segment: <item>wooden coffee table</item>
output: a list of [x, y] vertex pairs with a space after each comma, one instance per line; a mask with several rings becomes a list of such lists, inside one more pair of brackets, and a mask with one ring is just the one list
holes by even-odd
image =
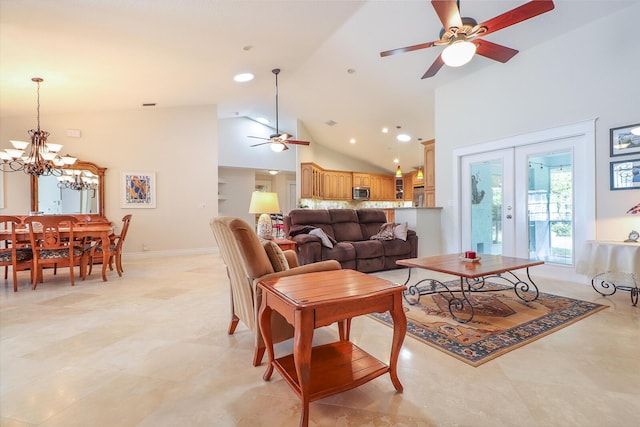
[[[300, 426], [307, 426], [309, 419], [309, 402], [357, 387], [388, 372], [397, 392], [402, 392], [403, 388], [397, 376], [396, 365], [407, 327], [406, 317], [402, 306], [403, 292], [407, 287], [380, 278], [355, 271], [345, 269], [310, 273], [265, 280], [258, 283], [263, 292], [258, 321], [268, 356], [268, 367], [263, 377], [265, 381], [269, 380], [275, 368], [303, 402]], [[386, 365], [349, 341], [350, 318], [368, 313], [389, 311], [394, 323], [390, 362]], [[292, 354], [275, 359], [274, 354], [270, 319], [273, 309], [281, 314], [294, 328], [294, 350]], [[311, 347], [315, 328], [329, 325], [339, 321], [340, 340], [333, 343]]]
[[[399, 265], [410, 267], [405, 286], [409, 283], [411, 276], [411, 268], [419, 268], [454, 275], [460, 277], [460, 290], [452, 290], [443, 282], [433, 279], [423, 279], [408, 287], [404, 295], [408, 303], [413, 305], [418, 303], [421, 296], [439, 293], [448, 294], [448, 308], [453, 318], [462, 323], [468, 322], [474, 318], [474, 309], [469, 296], [474, 292], [494, 292], [501, 289], [485, 287], [486, 279], [500, 279], [513, 287], [515, 293], [522, 301], [529, 302], [536, 300], [539, 295], [538, 289], [529, 274], [529, 267], [544, 264], [544, 261], [535, 261], [527, 259], [483, 254], [478, 262], [463, 261], [460, 254], [449, 254], [445, 255], [399, 260], [395, 262]], [[526, 268], [527, 281], [520, 279], [514, 271]], [[465, 306], [469, 308], [468, 313], [465, 312]], [[424, 281], [429, 284], [420, 286]]]

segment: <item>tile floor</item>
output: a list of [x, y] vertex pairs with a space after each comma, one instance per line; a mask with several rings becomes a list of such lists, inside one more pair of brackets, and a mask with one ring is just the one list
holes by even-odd
[[[229, 300], [225, 271], [217, 254], [171, 258], [125, 260], [125, 275], [121, 278], [111, 271], [109, 283], [103, 283], [94, 269], [93, 277], [72, 287], [62, 273], [55, 277], [49, 273], [35, 292], [28, 287], [28, 273], [22, 273], [19, 293], [13, 293], [10, 281], [4, 281], [0, 293], [0, 423], [1, 427], [148, 426], [298, 426], [300, 405], [298, 399], [276, 372], [269, 383], [262, 380], [264, 366], [252, 367], [252, 336], [242, 324], [233, 336], [228, 336]], [[588, 286], [538, 279], [540, 290], [605, 304], [610, 307], [560, 331], [475, 368], [458, 361], [407, 336], [398, 366], [405, 393], [396, 394], [387, 374], [356, 389], [311, 403], [310, 426], [532, 426], [628, 427], [640, 425], [640, 309], [631, 306], [628, 292], [603, 299]], [[353, 320], [352, 340], [383, 361], [388, 360], [392, 329], [365, 316]], [[314, 339], [318, 343], [337, 339], [337, 327], [318, 330]], [[402, 282], [406, 272], [383, 272], [382, 276]], [[288, 351], [289, 341], [276, 350]]]

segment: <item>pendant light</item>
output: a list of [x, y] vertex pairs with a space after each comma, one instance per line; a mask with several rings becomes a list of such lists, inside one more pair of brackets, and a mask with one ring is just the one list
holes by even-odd
[[[420, 180], [424, 179], [424, 173], [422, 164], [423, 160], [421, 160], [418, 169], [416, 177], [419, 181]], [[418, 156], [419, 159], [423, 159], [422, 146], [421, 142], [423, 138], [418, 138], [419, 155]]]

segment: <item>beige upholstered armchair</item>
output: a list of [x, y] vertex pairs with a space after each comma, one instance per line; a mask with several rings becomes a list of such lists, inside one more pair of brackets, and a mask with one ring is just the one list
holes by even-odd
[[[276, 244], [270, 241], [261, 242], [253, 228], [242, 219], [231, 217], [216, 217], [209, 222], [227, 270], [231, 293], [231, 322], [227, 333], [233, 334], [240, 319], [255, 336], [254, 366], [260, 365], [265, 351], [265, 346], [258, 327], [257, 314], [260, 307], [262, 294], [256, 283], [263, 279], [321, 271], [341, 269], [340, 264], [336, 261], [324, 261], [298, 267], [297, 257], [294, 251], [281, 251]], [[293, 327], [286, 322], [283, 317], [274, 311], [272, 317], [273, 342], [278, 343], [293, 337]]]

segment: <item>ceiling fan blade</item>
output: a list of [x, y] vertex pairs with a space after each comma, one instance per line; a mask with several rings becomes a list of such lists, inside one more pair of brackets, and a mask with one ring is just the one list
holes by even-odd
[[481, 27], [485, 27], [486, 31], [478, 35], [483, 36], [534, 17], [552, 10], [555, 8], [552, 0], [534, 0], [502, 14], [480, 24], [476, 28]]
[[252, 145], [249, 146], [251, 147], [255, 147], [267, 144], [269, 144], [272, 142], [268, 141], [266, 142], [260, 143]]
[[310, 142], [309, 141], [293, 140], [286, 140], [285, 142], [288, 144], [293, 144], [309, 146], [310, 144]]
[[440, 54], [436, 59], [431, 66], [422, 77], [421, 79], [423, 79], [435, 76], [435, 75], [442, 67], [444, 64], [444, 60], [443, 62], [442, 58]]
[[462, 28], [463, 25], [457, 1], [455, 0], [432, 0], [432, 5], [442, 23], [445, 30], [449, 30], [451, 27]]
[[428, 48], [433, 46], [435, 42], [426, 42], [428, 43], [423, 43], [415, 45], [390, 50], [379, 53], [381, 57], [384, 57], [401, 53], [413, 51], [421, 49]]
[[261, 140], [270, 141], [270, 138], [267, 138], [255, 136], [248, 136], [248, 138], [261, 139]]
[[520, 51], [511, 48], [500, 45], [487, 41], [483, 39], [481, 40], [479, 39], [473, 42], [477, 45], [476, 53], [482, 56], [504, 63], [508, 61]]

